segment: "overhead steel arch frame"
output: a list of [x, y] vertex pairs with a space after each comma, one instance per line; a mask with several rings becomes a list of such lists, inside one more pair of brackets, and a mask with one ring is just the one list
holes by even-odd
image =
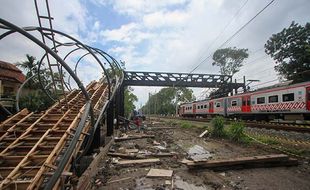
[[[58, 44], [55, 48], [57, 48], [63, 46], [76, 46], [78, 47], [74, 49], [69, 52], [64, 56], [64, 60], [71, 54], [80, 49], [85, 50], [85, 48], [83, 47], [77, 46], [80, 44], [76, 43], [64, 43], [62, 44]], [[111, 92], [110, 87], [111, 85], [109, 77], [107, 72], [105, 68], [102, 63], [102, 62], [98, 61], [100, 62], [98, 62], [104, 73], [108, 79], [107, 79], [109, 87], [109, 99], [110, 97]], [[90, 52], [89, 52], [84, 55], [80, 57], [75, 65], [75, 67], [74, 71], [75, 75], [77, 75], [76, 70], [76, 66], [81, 60], [85, 55], [88, 55], [92, 53]], [[47, 54], [44, 54], [39, 64], [39, 67], [41, 67], [43, 61], [46, 55]], [[70, 76], [72, 75], [69, 75], [68, 80], [68, 84], [70, 87], [71, 89], [70, 80]], [[55, 49], [53, 48], [52, 48], [53, 51]], [[87, 47], [89, 47], [88, 45]]]
[[[34, 28], [21, 28], [1, 18], [0, 19], [0, 24], [6, 27], [0, 27], [5, 29], [9, 29], [13, 32], [7, 32], [0, 36], [0, 40], [11, 33], [17, 32], [18, 33], [32, 41], [40, 47], [46, 51], [63, 66], [66, 70], [73, 78], [78, 85], [86, 99], [85, 108], [85, 112], [84, 112], [73, 137], [69, 145], [67, 150], [64, 154], [55, 172], [47, 183], [44, 189], [50, 189], [54, 186], [68, 162], [71, 155], [72, 154], [84, 127], [84, 126], [89, 114], [90, 115], [91, 123], [92, 127], [94, 123], [94, 118], [93, 111], [91, 105], [91, 101], [90, 97], [85, 88], [79, 79], [74, 73], [70, 67], [60, 57], [46, 45], [39, 40], [27, 31], [26, 31]], [[57, 33], [62, 34], [72, 40], [80, 43], [79, 41], [67, 35], [57, 31]], [[99, 62], [98, 58], [92, 53], [91, 53], [95, 58]], [[86, 46], [85, 49], [89, 50]]]
[[[115, 76], [116, 76], [115, 71], [115, 67], [117, 67], [118, 71], [120, 68], [117, 61], [110, 55], [101, 50], [97, 48], [94, 48], [90, 46], [84, 45], [87, 47], [91, 50], [94, 50], [93, 54], [98, 54], [102, 56], [109, 64]], [[85, 50], [85, 48], [79, 46], [79, 44], [75, 43], [66, 43], [60, 44], [60, 41], [59, 43], [55, 48], [63, 46], [72, 46], [76, 45], [78, 47], [67, 53], [67, 54], [64, 58], [64, 60], [72, 53], [76, 51], [81, 49]], [[75, 66], [74, 72], [77, 76], [77, 66], [82, 59], [83, 58], [88, 55], [92, 53], [88, 52], [79, 58]], [[108, 76], [108, 81], [111, 81], [108, 74], [107, 70], [106, 70], [101, 62], [99, 62], [100, 65], [103, 70], [107, 78]], [[68, 84], [70, 87], [71, 89], [70, 80], [70, 75], [68, 78]], [[109, 90], [109, 100], [112, 92], [110, 88]], [[114, 62], [112, 62], [104, 55], [106, 55]], [[43, 57], [41, 61], [42, 61], [44, 57]], [[109, 86], [110, 87], [112, 85], [109, 85]], [[107, 83], [111, 84], [109, 82]], [[52, 49], [54, 49], [53, 47]], [[44, 56], [46, 56], [45, 54]], [[41, 62], [40, 64], [42, 64]]]

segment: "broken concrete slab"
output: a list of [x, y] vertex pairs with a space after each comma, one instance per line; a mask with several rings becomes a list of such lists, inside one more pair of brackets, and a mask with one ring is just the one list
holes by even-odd
[[169, 178], [169, 180], [172, 176], [173, 172], [173, 170], [157, 169], [152, 169], [154, 168], [150, 169], [147, 175], [146, 176], [146, 177], [155, 178]]
[[212, 156], [210, 153], [201, 146], [197, 145], [192, 146], [194, 147], [189, 148], [188, 153], [189, 158], [193, 160], [194, 161], [200, 161], [204, 160], [204, 161], [208, 159]]

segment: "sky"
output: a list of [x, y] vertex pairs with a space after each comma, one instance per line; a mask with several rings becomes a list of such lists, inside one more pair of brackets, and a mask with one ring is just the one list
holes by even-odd
[[[187, 73], [200, 64], [194, 73], [218, 74], [219, 69], [212, 65], [212, 55], [217, 48], [268, 4], [270, 0], [132, 0], [125, 1], [121, 0], [72, 0], [68, 1], [54, 0], [49, 3], [55, 29], [73, 36], [82, 42], [105, 51], [118, 60], [124, 61], [126, 70], [135, 71], [181, 72]], [[248, 79], [257, 79], [261, 81], [251, 84], [252, 88], [256, 88], [277, 83], [279, 78], [273, 68], [275, 64], [271, 58], [264, 53], [264, 45], [272, 34], [279, 32], [293, 21], [303, 25], [310, 20], [310, 0], [276, 0], [230, 41], [224, 47], [248, 48], [249, 57], [234, 78], [241, 82], [244, 75]], [[28, 26], [38, 26], [34, 5], [33, 1], [3, 0], [0, 9], [0, 17], [21, 27]], [[17, 35], [13, 35], [0, 41], [0, 60], [16, 63], [24, 60], [27, 53], [40, 58], [44, 52], [29, 40]], [[100, 77], [102, 73], [98, 65], [90, 64], [94, 61], [89, 57], [78, 68], [78, 74], [85, 85], [91, 81]], [[138, 108], [146, 102], [149, 93], [159, 92], [160, 87], [132, 87], [139, 100], [136, 104]], [[193, 89], [197, 99], [204, 98], [208, 89]], [[73, 57], [67, 60], [71, 67], [75, 59]], [[44, 6], [39, 5], [43, 15]], [[5, 30], [0, 30], [1, 34]]]

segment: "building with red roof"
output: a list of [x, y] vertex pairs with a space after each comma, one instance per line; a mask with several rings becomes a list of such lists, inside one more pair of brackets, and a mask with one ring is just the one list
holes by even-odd
[[20, 69], [18, 69], [16, 65], [7, 62], [1, 61], [0, 62], [0, 103], [4, 106], [10, 109], [13, 105], [13, 101], [8, 101], [13, 98], [16, 94], [19, 87], [26, 79], [25, 75], [24, 75]]

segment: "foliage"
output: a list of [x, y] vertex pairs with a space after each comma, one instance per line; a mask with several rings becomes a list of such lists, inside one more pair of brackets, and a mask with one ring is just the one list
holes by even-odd
[[133, 89], [129, 87], [125, 89], [124, 94], [124, 106], [125, 116], [128, 117], [130, 116], [130, 114], [135, 108], [134, 101], [135, 103], [138, 99], [136, 95], [132, 93]]
[[41, 92], [40, 90], [35, 90], [37, 91], [31, 91], [27, 93], [27, 95], [21, 97], [20, 100], [20, 107], [22, 108], [26, 108], [31, 111], [36, 112], [42, 111], [48, 109], [53, 103], [53, 102], [46, 94]]
[[229, 135], [230, 139], [235, 141], [239, 141], [239, 142], [243, 140], [244, 136], [245, 138], [244, 131], [245, 127], [243, 122], [236, 122], [232, 123], [229, 129]]
[[192, 90], [184, 87], [178, 87], [176, 88], [170, 87], [166, 88], [162, 88], [158, 93], [150, 95], [149, 99], [147, 102], [142, 108], [143, 113], [158, 114], [175, 114], [176, 110], [176, 105], [180, 102], [189, 101], [193, 101], [195, 98]]
[[238, 49], [235, 47], [231, 48], [230, 46], [229, 48], [219, 49], [214, 52], [213, 57], [214, 62], [212, 63], [213, 67], [215, 65], [220, 67], [220, 73], [224, 75], [233, 75], [240, 70], [241, 67], [243, 66], [242, 63], [247, 57], [248, 59], [248, 52], [247, 54], [248, 49]]
[[221, 137], [225, 136], [224, 125], [225, 120], [224, 118], [220, 116], [216, 116], [216, 117], [212, 119], [211, 123], [212, 127], [212, 130], [211, 135], [217, 137]]
[[[20, 108], [26, 108], [31, 111], [36, 112], [42, 111], [45, 110], [53, 104], [53, 101], [43, 92], [42, 92], [40, 83], [38, 82], [37, 78], [34, 78], [28, 82], [28, 83], [23, 87], [28, 89], [28, 93], [20, 97]], [[38, 63], [40, 62], [36, 62], [36, 58], [35, 57], [28, 54], [26, 54], [26, 60], [16, 64], [19, 67], [25, 72], [26, 72], [26, 79], [38, 74]], [[44, 87], [46, 87], [52, 82], [45, 76], [49, 76], [49, 73], [45, 69], [41, 70], [42, 82]], [[59, 74], [58, 73], [54, 73], [54, 78], [59, 78]], [[53, 97], [56, 98], [58, 97]]]
[[275, 70], [284, 78], [295, 82], [310, 81], [310, 23], [306, 23], [304, 27], [293, 21], [289, 27], [284, 29], [280, 32], [272, 35], [265, 45], [265, 52], [273, 58], [276, 62]]
[[187, 129], [197, 127], [197, 126], [188, 122], [186, 122], [182, 121], [180, 124], [181, 128]]

